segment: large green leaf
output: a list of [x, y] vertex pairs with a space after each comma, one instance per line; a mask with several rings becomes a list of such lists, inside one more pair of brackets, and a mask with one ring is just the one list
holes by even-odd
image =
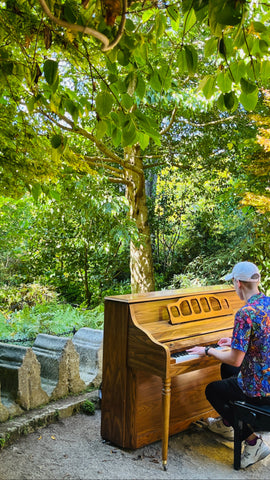
[[229, 72], [220, 72], [217, 77], [217, 84], [221, 91], [221, 92], [226, 93], [231, 91], [232, 84], [232, 80]]
[[117, 147], [120, 145], [122, 137], [121, 130], [119, 128], [115, 127], [112, 130], [112, 141], [114, 146]]
[[152, 138], [159, 139], [159, 134], [158, 127], [154, 119], [151, 119], [146, 115], [140, 111], [139, 110], [135, 110], [134, 114], [135, 120], [139, 127]]
[[50, 142], [51, 140], [51, 144], [54, 149], [57, 149], [62, 143], [62, 135], [58, 134], [52, 136]]
[[98, 139], [100, 139], [106, 134], [107, 128], [107, 122], [103, 120], [98, 122], [97, 121], [96, 131], [96, 135]]
[[142, 22], [145, 23], [152, 17], [154, 16], [155, 12], [155, 10], [153, 9], [146, 9], [143, 13], [142, 18]]
[[160, 92], [162, 89], [162, 83], [159, 76], [158, 71], [157, 73], [156, 69], [150, 77], [149, 82], [154, 91]]
[[267, 28], [265, 24], [262, 23], [257, 21], [253, 21], [252, 23], [255, 31], [260, 33], [267, 32]]
[[204, 49], [204, 53], [206, 57], [212, 56], [212, 55], [217, 53], [218, 46], [218, 42], [216, 38], [214, 36], [206, 41]]
[[206, 98], [206, 99], [210, 99], [213, 95], [215, 91], [216, 79], [216, 77], [211, 75], [206, 75], [201, 81], [199, 85], [198, 89], [203, 91], [203, 93]]
[[254, 92], [250, 94], [246, 94], [242, 93], [240, 96], [240, 101], [243, 106], [247, 111], [251, 111], [254, 110], [257, 104], [258, 98], [258, 92], [256, 89]]
[[124, 126], [122, 133], [122, 139], [124, 148], [126, 146], [132, 145], [135, 143], [136, 137], [136, 129], [134, 123], [131, 121], [129, 121], [127, 125]]
[[229, 93], [221, 94], [219, 97], [217, 101], [217, 105], [220, 110], [225, 111], [227, 111], [226, 110], [231, 112], [235, 111], [238, 105], [238, 100], [234, 92], [227, 92]]
[[241, 78], [240, 82], [241, 86], [242, 92], [247, 95], [252, 93], [256, 91], [257, 92], [258, 90], [257, 85], [249, 81], [244, 78]]
[[36, 183], [37, 184], [32, 185], [31, 190], [31, 194], [33, 197], [35, 201], [37, 201], [42, 192], [42, 190], [41, 185]]
[[177, 65], [181, 73], [183, 73], [187, 71], [187, 67], [186, 54], [184, 49], [182, 47], [182, 49], [178, 51], [177, 58]]
[[166, 21], [165, 16], [159, 13], [156, 15], [155, 24], [155, 28], [156, 38], [158, 39], [164, 34], [166, 27]]
[[243, 77], [244, 77], [246, 73], [246, 66], [245, 62], [240, 60], [241, 61], [235, 62], [230, 64], [230, 69], [235, 83], [239, 83], [242, 76]]
[[56, 83], [58, 75], [58, 62], [50, 59], [47, 59], [44, 64], [43, 69], [45, 78], [48, 84], [52, 86]]
[[177, 21], [179, 17], [179, 10], [175, 7], [177, 6], [170, 5], [172, 6], [168, 6], [167, 11], [169, 15], [174, 22], [178, 22]]
[[124, 106], [126, 109], [130, 109], [132, 106], [134, 102], [132, 97], [128, 94], [127, 93], [122, 95], [122, 102]]
[[187, 66], [188, 72], [189, 74], [193, 74], [195, 73], [197, 69], [198, 57], [197, 51], [195, 49], [192, 45], [185, 45], [184, 50], [185, 48], [185, 53]]
[[119, 64], [123, 66], [127, 66], [129, 63], [129, 52], [126, 48], [125, 50], [119, 50], [117, 56], [117, 60], [119, 63]]
[[228, 25], [233, 26], [238, 24], [241, 22], [244, 10], [245, 10], [242, 2], [236, 2], [229, 0], [209, 0], [209, 24], [213, 34], [220, 36], [220, 32], [224, 26]]
[[96, 100], [96, 109], [100, 116], [105, 116], [109, 114], [112, 108], [113, 104], [113, 96], [109, 93], [105, 91], [98, 94]]
[[264, 80], [262, 81], [267, 80], [270, 78], [270, 61], [268, 60], [264, 60], [261, 65], [261, 78]]
[[136, 90], [136, 93], [140, 99], [143, 99], [145, 94], [146, 86], [144, 81], [142, 77], [140, 75], [137, 80]]
[[70, 115], [71, 115], [74, 122], [77, 123], [78, 119], [79, 113], [78, 105], [76, 103], [69, 99], [65, 99], [63, 103], [64, 105], [64, 106]]
[[235, 109], [237, 105], [237, 100], [235, 95], [234, 92], [228, 92], [230, 93], [225, 93], [223, 97], [224, 99], [224, 104], [227, 110], [231, 111]]
[[184, 18], [184, 23], [185, 31], [188, 32], [195, 24], [197, 20], [195, 13], [193, 8], [186, 13], [186, 14]]
[[166, 91], [170, 88], [172, 79], [172, 74], [169, 65], [165, 64], [161, 64], [161, 67], [158, 72], [159, 76], [161, 80], [163, 89]]
[[148, 147], [150, 139], [148, 135], [142, 132], [137, 132], [137, 140], [140, 145], [140, 146], [142, 149], [143, 150]]

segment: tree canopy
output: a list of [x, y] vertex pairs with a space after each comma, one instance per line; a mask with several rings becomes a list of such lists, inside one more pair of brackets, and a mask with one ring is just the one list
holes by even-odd
[[203, 113], [208, 114], [214, 105], [211, 120], [224, 126], [238, 110], [243, 113], [255, 109], [262, 86], [267, 87], [270, 72], [269, 49], [269, 5], [241, 0], [185, 0], [177, 2], [154, 0], [129, 1], [93, 0], [79, 2], [75, 0], [38, 2], [8, 0], [0, 3], [0, 107], [3, 112], [0, 155], [1, 183], [4, 192], [15, 195], [27, 187], [36, 198], [43, 189], [53, 189], [59, 178], [72, 170], [82, 175], [94, 172], [104, 175], [112, 182], [125, 187], [130, 208], [130, 214], [137, 225], [139, 239], [131, 243], [131, 277], [134, 291], [154, 289], [152, 255], [145, 187], [145, 179], [150, 169], [172, 165], [184, 170], [188, 166], [166, 147], [172, 145], [172, 133], [177, 131], [184, 120], [191, 121]]

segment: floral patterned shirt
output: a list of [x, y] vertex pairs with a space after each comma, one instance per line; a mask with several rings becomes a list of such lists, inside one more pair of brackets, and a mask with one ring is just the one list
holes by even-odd
[[249, 397], [270, 396], [270, 297], [265, 296], [262, 292], [251, 297], [245, 306], [238, 310], [235, 317], [235, 321], [231, 347], [246, 353], [238, 377], [238, 383], [243, 392]]

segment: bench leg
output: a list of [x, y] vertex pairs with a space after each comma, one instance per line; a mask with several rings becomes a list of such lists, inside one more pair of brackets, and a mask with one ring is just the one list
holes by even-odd
[[234, 469], [238, 471], [241, 467], [241, 451], [242, 437], [243, 421], [236, 418], [235, 417], [234, 437]]

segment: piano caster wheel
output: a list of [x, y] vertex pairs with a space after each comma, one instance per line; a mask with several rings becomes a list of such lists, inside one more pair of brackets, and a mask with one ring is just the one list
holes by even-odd
[[167, 463], [163, 463], [163, 470], [166, 471], [167, 471]]

